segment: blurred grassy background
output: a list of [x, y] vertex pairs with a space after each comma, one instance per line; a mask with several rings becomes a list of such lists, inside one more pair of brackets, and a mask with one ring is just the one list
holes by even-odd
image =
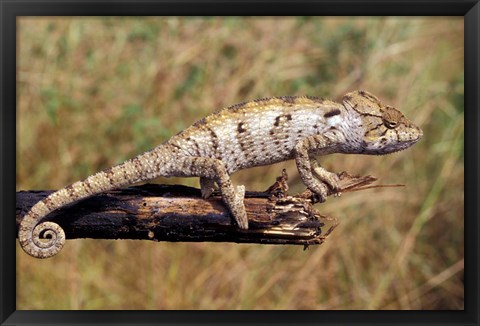
[[[197, 120], [219, 108], [255, 98], [279, 95], [315, 95], [337, 100], [347, 91], [365, 89], [398, 108], [424, 129], [424, 138], [411, 149], [388, 156], [332, 155], [319, 159], [328, 170], [375, 175], [385, 184], [403, 183], [406, 188], [383, 188], [345, 194], [317, 207], [324, 214], [337, 217], [341, 223], [325, 244], [303, 251], [303, 247], [210, 243], [158, 243], [143, 241], [71, 240], [59, 255], [48, 260], [32, 259], [17, 248], [17, 309], [464, 309], [463, 137], [464, 133], [463, 18], [127, 18], [25, 18], [18, 19], [17, 80], [17, 190], [56, 189], [152, 148]], [[293, 161], [239, 172], [233, 176], [235, 184], [245, 184], [249, 190], [266, 189], [285, 166], [289, 174], [291, 193], [304, 190]], [[198, 179], [160, 179], [155, 181], [198, 186]]]

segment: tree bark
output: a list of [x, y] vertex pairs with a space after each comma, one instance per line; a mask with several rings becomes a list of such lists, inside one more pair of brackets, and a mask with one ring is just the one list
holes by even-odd
[[[264, 192], [246, 192], [245, 204], [249, 221], [249, 230], [241, 230], [232, 224], [229, 212], [224, 205], [219, 194], [214, 193], [212, 197], [206, 200], [201, 198], [199, 189], [178, 185], [161, 185], [147, 184], [103, 193], [67, 206], [50, 213], [46, 219], [57, 223], [64, 229], [67, 239], [85, 238], [106, 239], [137, 239], [159, 241], [178, 241], [201, 242], [205, 241], [247, 243], [310, 245], [323, 243], [338, 224], [336, 219], [321, 215], [313, 206], [317, 197], [307, 190], [303, 193], [292, 196], [288, 195], [287, 177], [285, 170], [274, 184]], [[16, 215], [17, 229], [23, 217], [33, 205], [54, 191], [17, 191], [17, 208]], [[370, 177], [352, 177], [344, 172], [340, 174], [342, 192], [358, 190], [377, 179]]]

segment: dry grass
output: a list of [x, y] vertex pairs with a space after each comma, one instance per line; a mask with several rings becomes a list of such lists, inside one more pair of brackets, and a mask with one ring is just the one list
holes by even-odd
[[[346, 18], [137, 18], [19, 18], [17, 137], [17, 189], [55, 189], [149, 149], [217, 108], [259, 97], [308, 94], [337, 99], [350, 90], [366, 89], [399, 108], [424, 129], [424, 139], [412, 148], [394, 155], [378, 157], [334, 155], [320, 159], [329, 170], [376, 175], [382, 183], [404, 183], [406, 188], [384, 188], [346, 194], [340, 198], [333, 198], [318, 208], [324, 213], [337, 217], [341, 223], [326, 244], [303, 251], [301, 247], [196, 243], [152, 243], [145, 241], [71, 240], [57, 257], [43, 261], [28, 257], [18, 247], [17, 278], [17, 309], [464, 309], [463, 137], [464, 133], [463, 22], [462, 18], [389, 18], [355, 19]], [[233, 182], [246, 184], [249, 189], [264, 189], [272, 183], [283, 167], [287, 168], [292, 193], [303, 189], [293, 162], [239, 172]], [[161, 179], [157, 181], [199, 185], [196, 179]]]

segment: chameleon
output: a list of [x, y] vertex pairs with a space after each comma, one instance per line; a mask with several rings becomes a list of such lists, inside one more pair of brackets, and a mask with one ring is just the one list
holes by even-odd
[[46, 258], [56, 255], [62, 248], [65, 242], [65, 233], [59, 225], [50, 221], [42, 221], [50, 212], [69, 204], [100, 193], [160, 177], [199, 177], [201, 194], [207, 200], [216, 189], [220, 192], [222, 199], [232, 218], [232, 226], [242, 230], [248, 229], [248, 221], [244, 203], [245, 186], [241, 185], [234, 187], [229, 176], [239, 170], [295, 159], [299, 175], [304, 183], [318, 198], [321, 203], [325, 201], [329, 190], [340, 191], [338, 175], [321, 167], [315, 156], [337, 153], [382, 155], [406, 149], [416, 143], [423, 135], [423, 131], [394, 107], [384, 104], [374, 95], [366, 91], [356, 90], [343, 95], [340, 103], [314, 96], [287, 96], [264, 98], [238, 104], [218, 110], [193, 124], [153, 149], [56, 191], [34, 205], [25, 215], [19, 227], [19, 242], [24, 251], [33, 257]]

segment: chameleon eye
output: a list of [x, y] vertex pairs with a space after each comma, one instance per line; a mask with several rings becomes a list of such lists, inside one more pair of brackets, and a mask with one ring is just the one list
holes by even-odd
[[389, 129], [393, 129], [397, 126], [397, 122], [395, 121], [390, 121], [384, 120], [384, 125]]

